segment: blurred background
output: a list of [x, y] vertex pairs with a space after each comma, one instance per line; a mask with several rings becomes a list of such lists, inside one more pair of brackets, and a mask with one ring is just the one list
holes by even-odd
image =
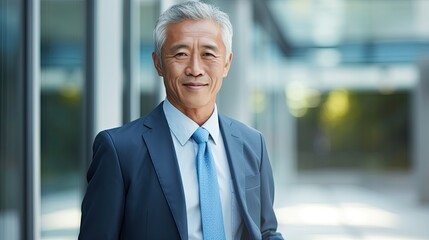
[[[213, 3], [229, 14], [234, 28], [233, 48], [234, 56], [232, 67], [218, 98], [218, 106], [221, 111], [260, 130], [266, 138], [276, 183], [275, 208], [279, 223], [279, 229], [288, 240], [418, 240], [429, 239], [429, 43], [429, 0], [214, 0], [205, 2]], [[119, 126], [146, 114], [165, 98], [162, 81], [155, 72], [151, 57], [153, 49], [152, 31], [159, 13], [180, 0], [87, 0], [0, 0], [1, 51], [0, 162], [0, 239], [10, 240], [27, 239], [61, 240], [76, 239], [80, 222], [80, 205], [86, 186], [86, 171], [91, 160], [91, 146], [95, 134], [103, 129]]]

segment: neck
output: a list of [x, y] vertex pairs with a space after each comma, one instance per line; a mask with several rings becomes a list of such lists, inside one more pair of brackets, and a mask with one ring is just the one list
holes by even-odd
[[200, 126], [201, 126], [210, 118], [213, 113], [214, 109], [214, 107], [209, 111], [208, 111], [204, 109], [188, 109], [184, 111], [181, 110], [183, 113], [195, 122]]
[[191, 108], [187, 108], [175, 103], [175, 102], [167, 98], [174, 107], [176, 108], [196, 123], [200, 126], [201, 126], [210, 118], [214, 111], [215, 103], [216, 102], [214, 102], [202, 107]]

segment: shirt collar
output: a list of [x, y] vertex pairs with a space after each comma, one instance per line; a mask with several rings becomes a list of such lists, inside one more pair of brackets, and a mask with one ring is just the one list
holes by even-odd
[[[176, 108], [166, 99], [163, 104], [163, 109], [170, 129], [182, 146], [188, 141], [199, 126], [199, 125]], [[204, 128], [209, 132], [212, 139], [215, 144], [217, 144], [220, 134], [218, 117], [218, 113], [216, 103], [215, 105], [213, 113], [210, 117], [202, 126]]]

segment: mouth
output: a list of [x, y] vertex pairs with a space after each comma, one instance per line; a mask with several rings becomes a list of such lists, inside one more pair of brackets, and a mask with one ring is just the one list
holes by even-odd
[[206, 86], [208, 86], [208, 84], [195, 82], [190, 82], [188, 83], [183, 83], [183, 87], [184, 86], [192, 90], [197, 90], [201, 89]]

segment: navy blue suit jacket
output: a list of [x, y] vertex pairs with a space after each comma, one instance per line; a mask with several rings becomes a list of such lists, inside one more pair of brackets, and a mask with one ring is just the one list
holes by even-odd
[[[124, 239], [128, 240], [157, 239], [188, 239], [186, 210], [184, 192], [171, 134], [163, 110], [161, 103], [156, 109], [147, 116], [129, 123], [121, 127], [100, 132], [95, 139], [93, 147], [93, 160], [87, 174], [88, 186], [82, 205], [82, 214], [79, 240], [111, 240]], [[263, 138], [260, 133], [236, 121], [219, 114], [220, 129], [223, 137], [234, 187], [240, 211], [244, 224], [244, 229], [241, 239], [282, 239], [281, 234], [276, 232], [277, 223], [273, 208], [274, 190], [272, 172]]]

